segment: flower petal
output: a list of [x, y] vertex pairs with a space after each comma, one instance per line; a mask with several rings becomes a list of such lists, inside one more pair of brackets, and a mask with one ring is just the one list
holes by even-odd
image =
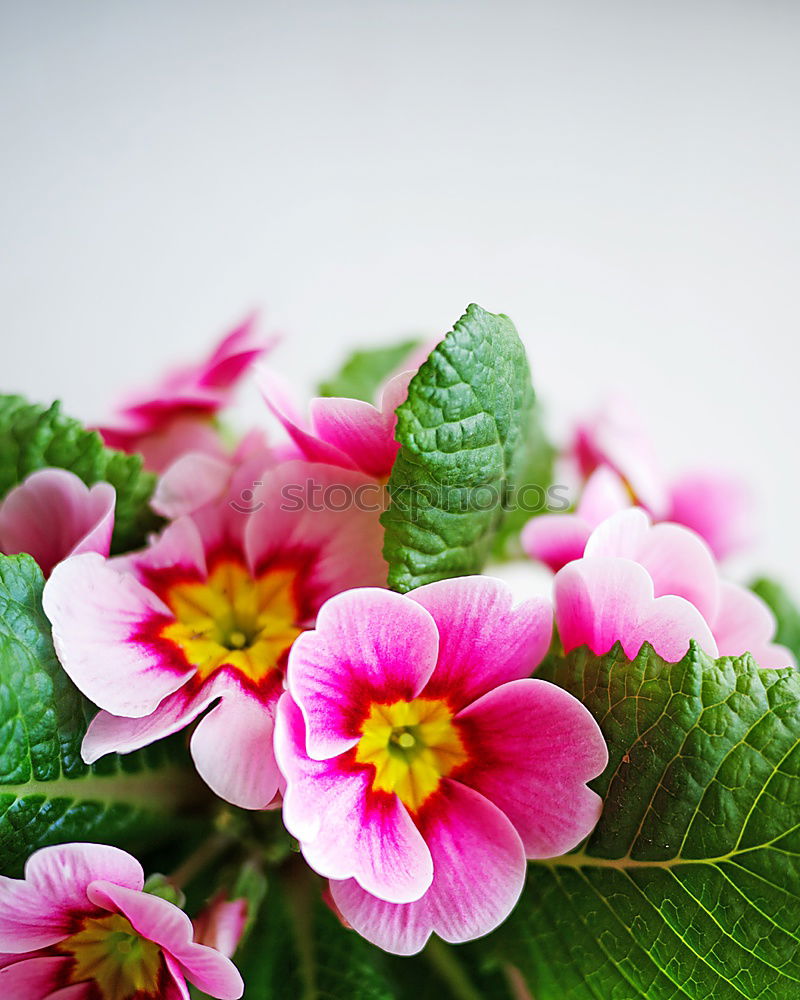
[[85, 888], [94, 878], [105, 878], [134, 889], [141, 889], [144, 883], [144, 874], [138, 861], [125, 852], [109, 846], [77, 843], [39, 849], [27, 860], [23, 881], [0, 876], [0, 950], [7, 953], [24, 952], [51, 945], [67, 936], [72, 929], [75, 915], [92, 910]]
[[748, 485], [737, 477], [715, 472], [702, 471], [684, 475], [671, 487], [671, 505], [669, 513], [669, 520], [685, 525], [703, 537], [719, 560], [751, 545], [754, 539], [753, 526], [756, 522], [754, 498]]
[[348, 766], [343, 758], [316, 762], [305, 753], [305, 726], [300, 712], [288, 693], [282, 696], [278, 706], [275, 736], [276, 757], [286, 782], [283, 806], [283, 816], [286, 827], [300, 842], [304, 856], [311, 867], [321, 875], [337, 879], [354, 878], [372, 894], [398, 901], [418, 899], [430, 885], [433, 873], [430, 851], [405, 808], [396, 796], [371, 792], [371, 769]]
[[193, 760], [200, 776], [217, 796], [243, 809], [265, 809], [278, 792], [280, 777], [273, 749], [274, 718], [277, 695], [266, 704], [243, 686], [225, 692], [219, 703], [199, 723], [192, 736], [190, 747]]
[[526, 864], [522, 842], [508, 819], [496, 806], [470, 788], [445, 779], [434, 806], [427, 810], [422, 822], [422, 832], [433, 856], [434, 876], [431, 886], [421, 899], [405, 904], [388, 903], [372, 896], [353, 880], [331, 882], [332, 897], [345, 920], [369, 941], [394, 954], [409, 955], [419, 952], [433, 931], [447, 942], [460, 943], [487, 934], [505, 920], [515, 905], [523, 888]]
[[411, 591], [406, 596], [428, 610], [436, 623], [440, 635], [438, 662], [425, 691], [426, 696], [447, 698], [456, 711], [503, 682], [529, 676], [546, 654], [552, 635], [552, 609], [549, 601], [538, 597], [524, 601], [514, 606], [512, 589], [501, 580], [486, 576], [473, 576], [440, 581]]
[[216, 499], [224, 492], [230, 480], [232, 469], [230, 460], [201, 452], [191, 452], [183, 455], [172, 463], [159, 480], [150, 504], [156, 512], [168, 518], [176, 518], [193, 512], [203, 505]]
[[675, 596], [654, 597], [652, 580], [646, 570], [637, 563], [622, 558], [583, 558], [567, 565], [556, 576], [554, 584], [557, 630], [566, 651], [585, 644], [597, 655], [605, 654], [619, 640], [628, 658], [635, 657], [644, 642], [650, 643], [659, 655], [670, 661], [678, 661], [685, 653], [694, 638], [709, 655], [717, 656], [717, 645], [707, 624], [696, 608], [683, 598]]
[[591, 528], [587, 521], [576, 514], [552, 514], [535, 517], [524, 526], [521, 536], [521, 543], [524, 550], [530, 557], [544, 563], [556, 572], [569, 562], [579, 558], [583, 555], [586, 543], [591, 533]]
[[439, 641], [436, 625], [427, 611], [406, 597], [378, 588], [362, 588], [348, 591], [330, 599], [320, 611], [315, 630], [299, 635], [289, 654], [287, 685], [306, 722], [306, 750], [312, 759], [321, 760], [344, 752], [356, 744], [360, 735], [360, 727], [372, 701], [410, 700], [418, 695], [428, 681], [435, 666]]
[[719, 613], [712, 626], [721, 656], [740, 656], [749, 651], [760, 668], [776, 668], [796, 666], [795, 657], [788, 649], [772, 641], [776, 630], [776, 620], [771, 610], [762, 599], [748, 589], [725, 581], [721, 585], [721, 599]]
[[228, 691], [237, 691], [240, 686], [238, 680], [225, 669], [214, 674], [199, 690], [191, 691], [181, 689], [168, 696], [147, 716], [134, 718], [119, 716], [103, 711], [97, 713], [88, 727], [82, 745], [82, 757], [85, 762], [91, 764], [106, 754], [113, 752], [126, 754], [180, 731], [189, 725], [210, 705]]
[[152, 574], [165, 569], [175, 572], [179, 572], [189, 577], [206, 578], [207, 568], [203, 540], [197, 525], [191, 517], [182, 516], [169, 525], [144, 549], [125, 556], [117, 557], [111, 561], [112, 567], [119, 572], [127, 572], [132, 574], [147, 588]]
[[27, 959], [0, 969], [0, 989], [4, 996], [18, 1000], [46, 1000], [52, 995], [52, 991], [63, 985], [65, 971], [71, 962], [67, 956], [41, 956]]
[[273, 561], [291, 557], [306, 562], [308, 574], [304, 584], [304, 600], [314, 614], [328, 598], [343, 590], [363, 586], [386, 586], [387, 567], [382, 555], [383, 531], [379, 518], [386, 501], [384, 488], [361, 473], [316, 463], [289, 460], [270, 470], [256, 496], [255, 510], [248, 516], [244, 533], [245, 549], [251, 569], [257, 572]]
[[137, 636], [155, 620], [171, 614], [163, 603], [130, 574], [116, 571], [100, 555], [90, 553], [70, 558], [56, 567], [44, 590], [42, 607], [53, 625], [53, 639], [60, 661], [75, 684], [94, 703], [113, 714], [140, 717], [150, 714], [165, 697], [179, 688], [195, 672], [194, 667], [179, 669]]
[[34, 472], [20, 485], [10, 491], [0, 506], [0, 551], [10, 555], [24, 552], [32, 555], [47, 577], [57, 563], [71, 555], [83, 552], [96, 552], [108, 556], [114, 523], [115, 491], [109, 483], [98, 483], [89, 489], [75, 473], [57, 467]]
[[201, 990], [220, 1000], [239, 1000], [244, 990], [242, 979], [232, 962], [215, 950], [193, 942], [194, 929], [190, 919], [183, 911], [163, 898], [147, 893], [139, 892], [99, 879], [88, 886], [88, 896], [94, 904], [110, 911], [120, 913], [128, 919], [135, 930], [145, 938], [159, 945], [174, 958], [181, 972]]
[[684, 598], [696, 607], [706, 621], [712, 621], [719, 607], [719, 587], [718, 570], [711, 551], [699, 536], [684, 527], [668, 523], [652, 524], [647, 514], [637, 507], [619, 512], [604, 521], [595, 530], [586, 544], [585, 557], [618, 558], [629, 559], [644, 566], [652, 579], [655, 597], [672, 594]]
[[457, 774], [457, 779], [485, 796], [505, 813], [521, 836], [528, 858], [555, 857], [572, 849], [593, 830], [602, 809], [602, 799], [585, 785], [600, 774], [608, 763], [608, 751], [598, 724], [582, 703], [561, 688], [539, 679], [523, 679], [504, 684], [480, 698], [457, 716], [458, 723], [468, 731], [470, 744], [481, 748], [474, 760]]

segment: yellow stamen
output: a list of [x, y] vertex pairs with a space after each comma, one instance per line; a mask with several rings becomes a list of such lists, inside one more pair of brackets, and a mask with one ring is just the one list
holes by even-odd
[[466, 761], [469, 757], [448, 704], [444, 700], [419, 698], [410, 702], [400, 701], [390, 704], [374, 703], [361, 728], [362, 736], [356, 748], [356, 761], [374, 765], [373, 789], [395, 794], [414, 812], [436, 791], [441, 780]]
[[296, 572], [285, 568], [269, 570], [260, 577], [253, 578], [244, 565], [231, 558], [217, 563], [206, 581], [179, 582], [171, 586], [164, 598], [177, 619], [162, 630], [161, 635], [179, 646], [190, 664], [196, 667], [200, 680], [205, 680], [223, 666], [231, 667], [253, 681], [263, 680], [278, 664], [282, 656], [302, 630], [296, 624], [300, 614], [294, 594]]
[[161, 950], [157, 944], [141, 937], [126, 918], [118, 914], [110, 914], [106, 916], [85, 918], [82, 929], [54, 947], [72, 959], [69, 971], [69, 984], [92, 983], [96, 985], [103, 1000], [129, 1000], [133, 997], [143, 995], [158, 996], [164, 963]]

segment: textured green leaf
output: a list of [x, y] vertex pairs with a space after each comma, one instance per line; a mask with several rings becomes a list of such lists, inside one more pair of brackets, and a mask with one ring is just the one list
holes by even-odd
[[789, 648], [800, 663], [800, 610], [786, 589], [776, 581], [763, 578], [755, 582], [752, 587], [753, 591], [765, 601], [771, 608], [777, 620], [777, 629], [775, 641]]
[[60, 405], [57, 401], [48, 408], [28, 403], [19, 396], [0, 396], [0, 498], [32, 472], [45, 467], [59, 467], [72, 471], [88, 485], [105, 480], [115, 487], [117, 494], [113, 551], [118, 552], [128, 551], [142, 545], [148, 532], [158, 527], [160, 521], [148, 506], [155, 484], [155, 475], [142, 470], [142, 458], [106, 448], [97, 432], [87, 430], [77, 421], [61, 413]]
[[41, 846], [77, 840], [117, 843], [123, 846], [144, 845], [181, 833], [181, 824], [171, 817], [182, 814], [201, 792], [183, 754], [169, 741], [123, 757], [109, 755], [90, 767], [80, 759], [80, 744], [87, 725], [87, 706], [57, 661], [51, 640], [49, 624], [41, 608], [42, 573], [30, 556], [0, 557], [0, 872], [16, 874], [31, 851]]
[[489, 313], [473, 304], [443, 341], [437, 346], [410, 383], [407, 400], [398, 407], [397, 439], [402, 444], [389, 481], [390, 507], [381, 517], [385, 530], [384, 556], [389, 564], [389, 585], [400, 592], [440, 579], [478, 572], [484, 565], [503, 517], [503, 507], [524, 459], [525, 434], [534, 397], [524, 348], [510, 319]]
[[698, 1000], [796, 1000], [800, 992], [800, 675], [794, 670], [760, 671], [749, 657], [710, 659], [694, 646], [679, 664], [667, 664], [646, 646], [631, 664], [618, 649], [601, 658], [582, 650], [547, 662], [540, 673], [578, 696], [598, 720], [610, 747], [610, 764], [596, 784], [606, 803], [598, 829], [576, 853], [530, 866], [524, 898], [499, 936], [505, 956], [522, 969], [537, 1000], [672, 1000], [677, 997]]
[[419, 340], [407, 340], [395, 345], [362, 350], [353, 353], [337, 374], [321, 384], [319, 389], [320, 395], [353, 398], [372, 403], [375, 399], [378, 388], [385, 379], [403, 364], [419, 344]]

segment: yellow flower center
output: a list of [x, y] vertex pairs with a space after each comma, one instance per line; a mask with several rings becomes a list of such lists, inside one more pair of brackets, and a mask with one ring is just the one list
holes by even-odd
[[158, 997], [163, 966], [162, 952], [158, 945], [140, 936], [125, 917], [118, 914], [110, 914], [106, 916], [86, 918], [82, 929], [55, 946], [57, 950], [72, 957], [69, 984], [95, 983], [103, 1000], [129, 1000], [142, 994]]
[[165, 600], [177, 619], [161, 630], [161, 636], [179, 645], [189, 663], [195, 665], [201, 682], [223, 666], [231, 666], [253, 682], [262, 681], [278, 666], [281, 658], [302, 630], [296, 624], [299, 614], [294, 592], [297, 572], [286, 568], [271, 569], [255, 579], [239, 561], [225, 559], [216, 563], [206, 581], [176, 582], [167, 589]]
[[469, 757], [448, 704], [444, 700], [419, 698], [410, 702], [398, 701], [391, 704], [374, 703], [361, 728], [362, 736], [356, 748], [356, 761], [373, 765], [375, 770], [372, 786], [374, 790], [395, 793], [410, 810], [417, 811], [439, 786], [440, 780], [467, 761]]

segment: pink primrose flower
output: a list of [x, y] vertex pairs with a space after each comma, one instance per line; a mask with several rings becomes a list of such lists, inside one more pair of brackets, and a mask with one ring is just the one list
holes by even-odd
[[162, 898], [143, 892], [144, 876], [140, 864], [127, 853], [109, 846], [79, 843], [41, 849], [28, 859], [23, 880], [0, 876], [0, 991], [12, 1000], [188, 1000], [187, 980], [205, 993], [220, 1000], [238, 1000], [245, 989], [240, 975], [229, 959], [217, 951], [193, 940], [192, 922], [180, 909]]
[[46, 576], [50, 574], [55, 565], [69, 556], [85, 552], [93, 552], [108, 555], [114, 526], [115, 490], [109, 483], [100, 483], [88, 488], [77, 475], [64, 469], [50, 468], [31, 473], [24, 482], [10, 491], [0, 505], [0, 551], [8, 555], [27, 553], [33, 556]]
[[256, 315], [247, 319], [223, 339], [208, 357], [199, 363], [171, 370], [153, 387], [130, 396], [121, 403], [114, 422], [99, 429], [107, 445], [128, 452], [142, 452], [147, 467], [160, 473], [181, 455], [190, 451], [200, 451], [223, 456], [226, 451], [211, 419], [230, 402], [237, 384], [255, 362], [274, 346], [277, 337], [263, 337], [256, 332]]
[[547, 651], [553, 625], [549, 601], [535, 598], [513, 606], [510, 588], [491, 577], [469, 577], [430, 584], [404, 596], [367, 587], [336, 596], [320, 610], [316, 630], [300, 636], [290, 653], [286, 692], [279, 703], [275, 750], [285, 779], [284, 820], [312, 868], [330, 879], [332, 899], [343, 920], [380, 947], [399, 954], [418, 953], [432, 932], [452, 943], [487, 934], [507, 917], [522, 891], [527, 859], [554, 856], [574, 848], [592, 830], [600, 814], [601, 799], [585, 785], [605, 768], [608, 750], [591, 713], [563, 689], [528, 676]]
[[556, 574], [554, 584], [557, 629], [566, 651], [585, 644], [596, 654], [604, 654], [619, 640], [627, 656], [633, 658], [646, 641], [664, 658], [676, 662], [686, 653], [690, 640], [695, 639], [709, 655], [736, 656], [750, 652], [760, 667], [783, 667], [795, 665], [791, 651], [773, 642], [776, 625], [774, 616], [762, 600], [744, 588], [721, 579], [711, 550], [699, 535], [684, 526], [668, 523], [653, 524], [649, 516], [639, 507], [618, 512], [602, 522], [589, 536], [583, 557], [569, 563]]
[[[259, 478], [262, 483], [246, 506], [223, 502], [174, 521], [145, 551], [109, 561], [96, 554], [75, 555], [58, 566], [46, 585], [43, 598], [59, 659], [76, 685], [101, 709], [89, 726], [81, 750], [88, 763], [110, 752], [127, 753], [184, 728], [202, 715], [191, 736], [190, 749], [199, 773], [217, 795], [243, 808], [265, 808], [277, 797], [280, 779], [272, 749], [273, 722], [289, 648], [302, 631], [312, 626], [321, 604], [341, 590], [365, 584], [386, 584], [379, 511], [353, 503], [353, 494], [370, 481], [359, 473], [297, 461], [268, 468]], [[326, 484], [348, 503], [326, 503], [320, 494]]]

